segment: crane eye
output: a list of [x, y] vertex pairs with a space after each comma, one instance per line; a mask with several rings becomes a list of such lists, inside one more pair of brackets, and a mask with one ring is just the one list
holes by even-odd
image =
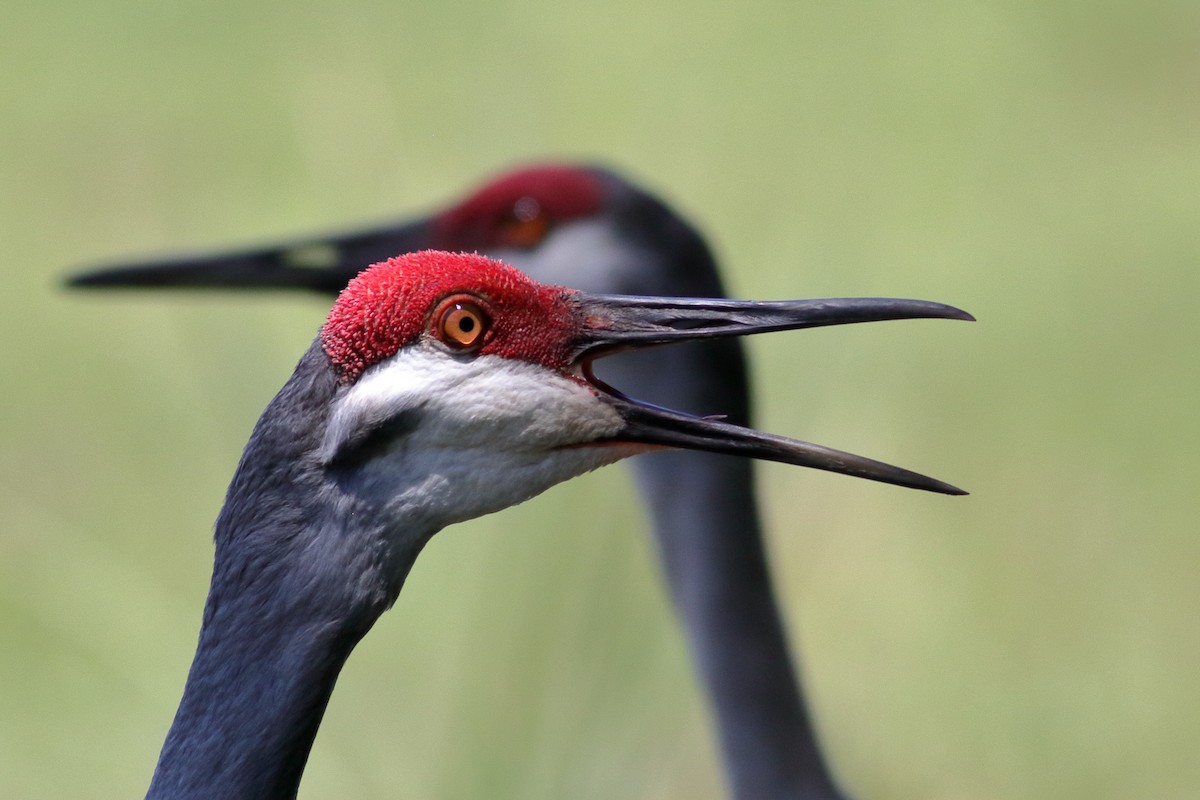
[[521, 249], [530, 249], [538, 245], [548, 232], [550, 224], [548, 216], [535, 198], [528, 196], [524, 196], [517, 200], [501, 221], [499, 227], [500, 244]]
[[442, 342], [454, 349], [467, 351], [477, 349], [483, 345], [485, 336], [490, 326], [490, 320], [483, 310], [475, 303], [462, 297], [448, 299], [441, 304], [435, 316], [434, 333]]

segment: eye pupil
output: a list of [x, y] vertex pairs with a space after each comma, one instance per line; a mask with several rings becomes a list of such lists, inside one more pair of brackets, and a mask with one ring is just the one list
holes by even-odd
[[445, 344], [456, 350], [470, 350], [477, 349], [485, 343], [485, 335], [489, 326], [488, 316], [476, 303], [463, 299], [450, 298], [442, 302], [434, 316], [433, 333]]

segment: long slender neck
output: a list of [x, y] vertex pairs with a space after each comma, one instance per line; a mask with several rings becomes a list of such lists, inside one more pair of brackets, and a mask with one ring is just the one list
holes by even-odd
[[200, 640], [179, 709], [165, 743], [147, 798], [290, 798], [296, 795], [301, 775], [339, 671], [365, 629], [359, 620], [332, 617], [322, 620], [298, 620], [269, 605], [277, 595], [257, 591], [227, 592], [214, 585], [206, 606]]
[[841, 798], [822, 756], [794, 670], [785, 631], [775, 600], [753, 493], [753, 481], [749, 462], [731, 457], [664, 452], [643, 458], [638, 468], [649, 499], [664, 570], [714, 712], [732, 795], [739, 800], [831, 800]]
[[425, 538], [411, 540], [402, 547], [389, 547], [379, 515], [361, 497], [346, 489], [318, 462], [319, 438], [336, 384], [315, 345], [259, 421], [243, 455], [216, 525], [214, 568], [197, 649], [177, 714], [168, 734], [147, 797], [152, 798], [207, 798], [269, 800], [294, 797], [320, 722], [339, 672], [352, 649], [395, 597]]
[[[732, 796], [738, 800], [842, 800], [819, 747], [803, 695], [774, 593], [757, 506], [751, 461], [702, 453], [664, 452], [636, 458], [634, 465], [650, 513], [665, 575], [712, 707]], [[667, 358], [654, 360], [654, 351], [617, 356], [627, 361], [615, 384], [669, 406], [700, 414], [723, 413], [734, 423], [750, 425], [750, 384], [744, 354], [737, 340], [726, 340], [677, 346]], [[691, 255], [671, 277], [696, 297], [723, 295], [712, 259], [700, 239], [692, 239]]]

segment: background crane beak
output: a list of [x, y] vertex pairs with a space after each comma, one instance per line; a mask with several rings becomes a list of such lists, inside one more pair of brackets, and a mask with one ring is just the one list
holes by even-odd
[[427, 249], [435, 237], [433, 225], [427, 218], [393, 225], [325, 236], [318, 236], [242, 249], [147, 258], [139, 262], [95, 266], [68, 278], [68, 286], [87, 288], [98, 287], [165, 288], [183, 287], [253, 289], [297, 288], [336, 294], [362, 269], [401, 253]]
[[954, 495], [967, 494], [964, 490], [930, 477], [864, 457], [818, 445], [745, 428], [710, 417], [697, 417], [630, 399], [595, 377], [591, 369], [592, 360], [616, 352], [692, 339], [747, 335], [756, 333], [852, 323], [915, 318], [974, 319], [970, 314], [954, 307], [926, 301], [884, 298], [850, 298], [765, 302], [718, 299], [685, 299], [581, 294], [580, 299], [585, 324], [576, 346], [576, 361], [585, 376], [620, 413], [626, 424], [610, 441], [650, 444], [742, 456], [820, 469], [906, 487]]

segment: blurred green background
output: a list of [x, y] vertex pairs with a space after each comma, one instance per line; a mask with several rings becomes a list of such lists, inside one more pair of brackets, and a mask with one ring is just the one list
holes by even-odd
[[[837, 775], [858, 798], [1188, 798], [1200, 787], [1200, 542], [1197, 308], [1200, 286], [1200, 7], [1193, 2], [864, 4], [612, 2], [592, 7], [543, 2], [24, 3], [7, 4], [0, 27], [0, 600], [0, 793], [12, 798], [135, 797], [144, 792], [192, 655], [211, 563], [210, 528], [250, 427], [321, 323], [322, 298], [68, 294], [57, 282], [68, 269], [95, 260], [254, 241], [424, 211], [510, 165], [550, 157], [604, 161], [663, 195], [708, 233], [736, 296], [899, 295], [954, 302], [979, 316], [977, 325], [915, 322], [759, 337], [752, 342], [761, 426], [931, 472], [974, 492], [957, 500], [769, 464], [760, 469], [774, 564], [820, 728]], [[524, 506], [444, 532], [424, 552], [399, 602], [356, 652], [338, 686], [302, 787], [302, 798], [719, 798], [723, 787], [711, 734], [626, 470], [615, 467], [558, 488]]]

